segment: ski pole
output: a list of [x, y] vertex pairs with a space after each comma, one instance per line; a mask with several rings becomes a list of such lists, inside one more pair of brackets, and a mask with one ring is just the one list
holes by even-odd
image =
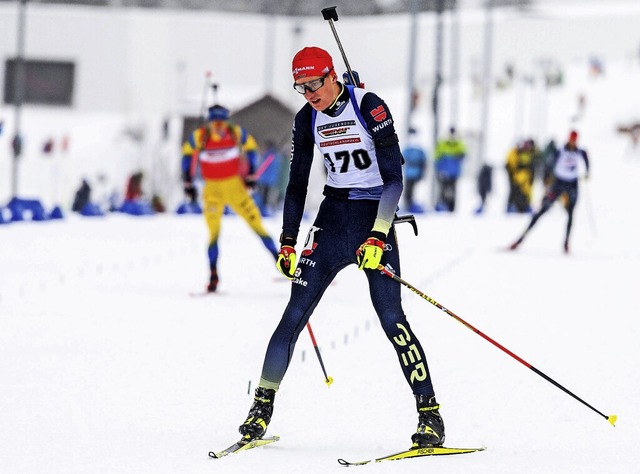
[[271, 153], [260, 165], [257, 170], [253, 173], [253, 178], [256, 180], [261, 177], [274, 160], [275, 158], [275, 154]]
[[354, 73], [353, 72], [348, 61], [345, 53], [337, 33], [334, 23], [334, 21], [338, 21], [338, 16], [336, 6], [328, 7], [321, 10], [322, 16], [323, 14], [323, 19], [328, 21], [335, 39], [340, 51], [344, 62], [353, 85], [353, 86], [357, 86], [358, 82], [356, 82]]
[[433, 299], [428, 296], [410, 284], [382, 265], [378, 265], [377, 269], [383, 273], [406, 287], [462, 324], [525, 366], [547, 381], [554, 385], [604, 418], [614, 427], [617, 420], [617, 415], [611, 415], [607, 416], [539, 370], [479, 330]]
[[317, 356], [325, 378], [325, 382], [329, 388], [333, 382], [333, 378], [330, 376], [328, 376], [317, 344], [314, 334], [311, 327], [309, 321], [306, 326], [308, 330], [311, 340]]

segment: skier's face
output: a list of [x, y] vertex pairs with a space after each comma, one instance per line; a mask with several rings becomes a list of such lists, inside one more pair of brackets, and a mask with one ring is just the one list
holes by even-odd
[[[305, 78], [298, 81], [294, 85], [309, 86], [304, 88], [304, 96], [308, 103], [317, 111], [321, 111], [329, 107], [335, 100], [340, 90], [337, 84], [337, 78], [333, 73], [326, 76], [318, 76]], [[316, 88], [319, 84], [321, 87]]]
[[221, 120], [214, 120], [209, 122], [209, 128], [212, 135], [221, 135], [225, 128], [225, 121]]

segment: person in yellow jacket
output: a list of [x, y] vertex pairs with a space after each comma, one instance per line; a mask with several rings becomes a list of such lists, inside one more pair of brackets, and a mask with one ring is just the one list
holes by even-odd
[[507, 212], [528, 213], [532, 211], [531, 207], [532, 189], [534, 180], [536, 163], [539, 157], [539, 153], [532, 139], [527, 139], [523, 143], [509, 151], [507, 158], [505, 167], [509, 178], [509, 192], [507, 206]]
[[220, 232], [222, 218], [226, 205], [242, 218], [259, 237], [273, 258], [277, 259], [278, 251], [273, 240], [263, 225], [260, 211], [246, 186], [252, 186], [257, 178], [253, 174], [258, 152], [258, 146], [254, 137], [239, 125], [229, 122], [229, 110], [217, 104], [208, 109], [208, 123], [194, 131], [182, 147], [183, 159], [182, 164], [185, 192], [196, 192], [192, 182], [198, 171], [204, 182], [203, 193], [203, 212], [209, 231], [208, 256], [210, 271], [210, 278], [207, 287], [207, 292], [215, 292], [219, 282], [217, 263], [219, 252], [218, 240]]
[[452, 212], [455, 210], [456, 198], [456, 184], [461, 174], [462, 166], [462, 162], [466, 155], [466, 148], [462, 140], [457, 136], [455, 127], [451, 126], [449, 130], [449, 136], [439, 140], [436, 145], [434, 156], [435, 173], [440, 188], [438, 200], [435, 209], [437, 211]]

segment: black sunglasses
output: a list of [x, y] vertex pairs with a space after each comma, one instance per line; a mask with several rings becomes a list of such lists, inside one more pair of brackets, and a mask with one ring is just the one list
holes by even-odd
[[331, 69], [328, 73], [318, 79], [313, 80], [305, 83], [299, 84], [294, 83], [293, 87], [298, 93], [303, 94], [307, 91], [314, 92], [321, 88], [324, 84], [326, 78], [331, 74]]

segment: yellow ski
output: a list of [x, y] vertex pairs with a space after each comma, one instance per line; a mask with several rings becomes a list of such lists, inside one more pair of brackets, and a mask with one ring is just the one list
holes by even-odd
[[273, 436], [268, 438], [256, 439], [248, 441], [243, 439], [235, 443], [222, 451], [216, 452], [210, 451], [209, 456], [216, 459], [226, 456], [232, 453], [236, 453], [257, 447], [266, 445], [277, 441], [281, 438], [278, 436]]
[[351, 466], [362, 465], [374, 462], [380, 462], [384, 461], [405, 459], [428, 456], [453, 455], [458, 454], [471, 453], [484, 450], [487, 448], [462, 448], [440, 447], [426, 447], [424, 448], [416, 448], [403, 451], [393, 454], [374, 459], [356, 462], [350, 462], [343, 459], [338, 459], [339, 463], [344, 466]]

